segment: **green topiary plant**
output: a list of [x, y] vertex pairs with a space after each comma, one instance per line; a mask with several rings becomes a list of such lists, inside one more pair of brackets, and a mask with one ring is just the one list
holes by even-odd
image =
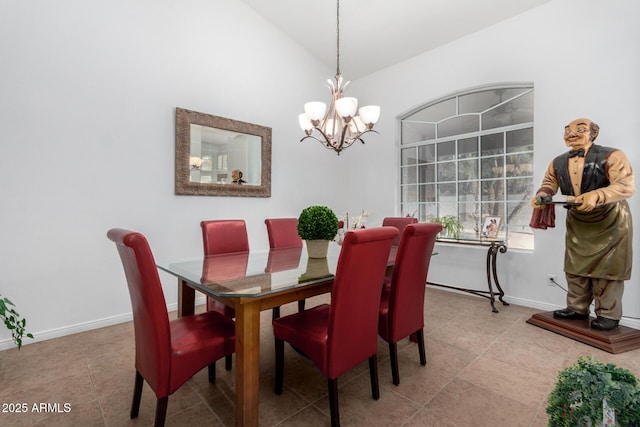
[[629, 371], [611, 364], [605, 364], [594, 358], [586, 358], [580, 357], [576, 364], [559, 372], [557, 384], [548, 397], [548, 406], [546, 411], [549, 416], [549, 427], [592, 426], [603, 426], [603, 399], [607, 398], [606, 403], [615, 413], [615, 421], [617, 426], [640, 426], [640, 388], [634, 375]]
[[0, 318], [4, 323], [7, 329], [11, 332], [13, 341], [19, 349], [21, 349], [23, 337], [34, 338], [32, 334], [25, 331], [26, 323], [26, 319], [20, 317], [20, 315], [12, 307], [16, 306], [7, 298], [0, 298]]
[[298, 235], [304, 240], [332, 240], [336, 236], [338, 229], [338, 219], [334, 212], [329, 208], [325, 206], [309, 206], [302, 211], [298, 219]]

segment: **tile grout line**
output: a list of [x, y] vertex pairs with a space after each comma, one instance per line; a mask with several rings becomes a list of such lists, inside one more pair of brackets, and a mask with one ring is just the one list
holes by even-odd
[[87, 355], [85, 354], [85, 350], [83, 350], [83, 360], [85, 368], [91, 384], [95, 399], [98, 405], [102, 417], [103, 425], [107, 427], [107, 424], [103, 406], [101, 401], [98, 395], [95, 382], [87, 359]]

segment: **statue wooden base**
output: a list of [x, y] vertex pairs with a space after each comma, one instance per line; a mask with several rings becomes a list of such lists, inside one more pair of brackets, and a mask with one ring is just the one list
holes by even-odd
[[640, 331], [632, 328], [621, 325], [609, 331], [602, 331], [590, 328], [590, 323], [594, 318], [593, 316], [586, 320], [562, 320], [553, 318], [553, 311], [548, 312], [538, 313], [532, 316], [525, 322], [540, 327], [611, 353], [616, 354], [640, 348]]

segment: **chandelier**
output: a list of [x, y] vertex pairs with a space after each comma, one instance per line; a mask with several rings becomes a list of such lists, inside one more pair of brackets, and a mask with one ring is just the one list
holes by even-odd
[[372, 129], [380, 115], [380, 106], [365, 106], [357, 110], [358, 100], [353, 97], [344, 97], [344, 89], [350, 82], [343, 83], [343, 79], [340, 70], [339, 61], [340, 57], [339, 18], [339, 0], [337, 0], [337, 56], [337, 65], [335, 83], [329, 79], [327, 81], [332, 97], [328, 110], [324, 102], [309, 102], [304, 105], [305, 113], [299, 114], [299, 123], [305, 134], [301, 141], [311, 137], [327, 148], [336, 151], [338, 156], [343, 149], [347, 148], [357, 141], [364, 143], [362, 135], [369, 132], [378, 133]]

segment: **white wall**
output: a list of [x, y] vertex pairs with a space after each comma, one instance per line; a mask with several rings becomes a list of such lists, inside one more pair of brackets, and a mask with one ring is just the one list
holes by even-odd
[[[640, 116], [640, 82], [640, 51], [637, 46], [640, 35], [637, 19], [640, 14], [640, 3], [630, 0], [599, 1], [595, 0], [554, 0], [524, 14], [359, 80], [350, 89], [350, 93], [361, 94], [382, 105], [382, 117], [377, 129], [381, 132], [380, 142], [367, 148], [367, 154], [350, 160], [351, 183], [365, 181], [366, 185], [351, 185], [345, 198], [353, 206], [362, 206], [372, 211], [371, 225], [379, 224], [384, 216], [398, 211], [398, 116], [426, 102], [459, 90], [498, 82], [527, 81], [535, 84], [535, 180], [538, 185], [550, 160], [565, 150], [562, 133], [565, 124], [577, 117], [589, 117], [602, 127], [597, 143], [623, 149], [638, 170], [640, 154], [638, 139], [633, 129]], [[544, 309], [564, 306], [566, 293], [558, 288], [548, 286], [547, 274], [554, 274], [564, 283], [563, 267], [565, 220], [563, 209], [557, 208], [556, 229], [535, 232], [535, 251], [528, 253], [511, 250], [498, 258], [499, 275], [509, 301]], [[432, 281], [486, 289], [484, 264], [486, 251], [438, 245], [439, 255], [433, 258], [430, 276]], [[634, 272], [625, 289], [624, 316], [640, 318], [639, 262], [636, 254]], [[640, 221], [640, 197], [636, 195], [629, 200], [637, 230]], [[640, 252], [638, 232], [633, 240], [636, 253]], [[375, 159], [394, 159], [394, 165], [380, 161]], [[624, 319], [627, 324], [635, 323], [635, 319]]]
[[[335, 170], [336, 155], [313, 144], [298, 142], [302, 135], [296, 120], [307, 100], [328, 98], [329, 93], [322, 83], [333, 73], [238, 0], [199, 1], [118, 0], [103, 2], [37, 0], [26, 2], [3, 2], [0, 8], [0, 256], [0, 294], [11, 299], [38, 340], [128, 319], [131, 309], [122, 269], [113, 244], [105, 238], [107, 229], [118, 226], [138, 230], [147, 236], [158, 259], [202, 254], [200, 223], [202, 219], [245, 218], [252, 248], [268, 248], [264, 218], [271, 216], [295, 216], [308, 204], [322, 203], [331, 206], [341, 180]], [[273, 127], [272, 198], [175, 196], [174, 192], [175, 106]], [[176, 303], [176, 279], [162, 274], [167, 303]], [[0, 327], [0, 345], [10, 346], [9, 335]]]

